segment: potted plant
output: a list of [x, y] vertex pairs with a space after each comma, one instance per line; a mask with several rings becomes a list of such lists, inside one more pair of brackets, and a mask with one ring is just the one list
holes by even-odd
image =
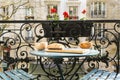
[[68, 12], [64, 11], [66, 12], [63, 12], [64, 18], [64, 20], [69, 20], [69, 16]]
[[47, 20], [59, 20], [59, 15], [57, 14], [57, 10], [54, 8], [53, 8], [49, 11], [52, 13], [47, 15]]

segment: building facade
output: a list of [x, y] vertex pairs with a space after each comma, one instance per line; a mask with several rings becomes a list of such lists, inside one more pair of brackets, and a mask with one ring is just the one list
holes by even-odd
[[[36, 20], [44, 20], [48, 19], [47, 16], [52, 15], [51, 13], [51, 9], [54, 8], [56, 9], [56, 14], [58, 15], [59, 19], [60, 20], [64, 20], [63, 12], [64, 14], [64, 12], [68, 12], [70, 19], [78, 20], [84, 17], [86, 17], [85, 10], [86, 12], [86, 0], [82, 1], [83, 0], [29, 0], [27, 3], [27, 0], [26, 0], [26, 4], [25, 1], [22, 1], [18, 3], [17, 2], [16, 0], [10, 1], [8, 0], [8, 2], [7, 4], [4, 0], [0, 0], [2, 7], [1, 5], [0, 9], [2, 13], [0, 14], [6, 14], [7, 17], [8, 15], [12, 14], [12, 11], [11, 11], [13, 7], [12, 5], [16, 5], [14, 7], [15, 9], [18, 5], [19, 7], [14, 15], [12, 15], [11, 19], [23, 20], [28, 18], [29, 20], [29, 18], [33, 19], [34, 18]], [[24, 5], [22, 4], [25, 3]], [[3, 19], [5, 18], [0, 18]], [[83, 10], [83, 14], [82, 12]], [[21, 5], [23, 6], [20, 6]]]
[[42, 20], [46, 20], [50, 18], [50, 20], [52, 15], [53, 15], [50, 10], [54, 8], [57, 11], [55, 12], [57, 15], [59, 20], [64, 20], [64, 16], [63, 13], [66, 12], [69, 14], [69, 19], [76, 20], [80, 20], [81, 18], [94, 19], [119, 19], [120, 17], [119, 15], [120, 11], [120, 2], [117, 0], [85, 0], [24, 0], [7, 0], [9, 1], [0, 0], [0, 19], [5, 19], [20, 20], [29, 19]]

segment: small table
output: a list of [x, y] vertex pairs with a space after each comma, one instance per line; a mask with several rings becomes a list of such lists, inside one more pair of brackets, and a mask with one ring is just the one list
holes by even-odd
[[[30, 52], [30, 54], [42, 57], [49, 57], [54, 59], [54, 63], [56, 64], [60, 74], [62, 80], [66, 80], [64, 78], [64, 76], [61, 69], [60, 65], [58, 61], [60, 61], [58, 59], [63, 58], [67, 57], [65, 58], [74, 57], [85, 57], [84, 60], [83, 60], [78, 68], [78, 70], [77, 68], [74, 74], [76, 73], [85, 61], [86, 61], [87, 57], [92, 56], [98, 55], [99, 53], [99, 51], [98, 50], [88, 49], [83, 53], [68, 53], [64, 52], [66, 53], [58, 52], [46, 52], [45, 50], [41, 51], [38, 51], [34, 50]], [[71, 80], [72, 80], [72, 79], [74, 75], [72, 75], [70, 79]], [[68, 50], [71, 49], [70, 47]]]

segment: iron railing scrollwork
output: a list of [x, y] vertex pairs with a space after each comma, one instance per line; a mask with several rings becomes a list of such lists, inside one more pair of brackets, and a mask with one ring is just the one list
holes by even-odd
[[[105, 68], [108, 67], [109, 67], [109, 63], [113, 63], [115, 65], [117, 73], [119, 72], [119, 67], [120, 39], [120, 21], [118, 20], [98, 20], [72, 21], [56, 21], [43, 21], [33, 20], [35, 21], [29, 20], [31, 21], [0, 21], [0, 28], [2, 32], [0, 35], [0, 40], [4, 42], [3, 44], [10, 45], [11, 47], [9, 60], [8, 58], [7, 62], [11, 64], [14, 63], [16, 68], [21, 68], [27, 71], [31, 62], [33, 62], [37, 63], [31, 71], [30, 73], [33, 73], [39, 63], [41, 66], [41, 67], [45, 73], [46, 74], [42, 74], [40, 73], [38, 77], [45, 76], [49, 79], [52, 80], [58, 80], [60, 79], [60, 75], [58, 74], [58, 70], [56, 64], [54, 63], [54, 59], [50, 58], [34, 56], [33, 56], [28, 53], [32, 50], [34, 50], [34, 43], [36, 42], [47, 41], [48, 43], [49, 44], [55, 42], [61, 43], [62, 44], [66, 46], [64, 47], [77, 47], [80, 42], [82, 37], [86, 37], [88, 41], [92, 42], [94, 46], [93, 48], [99, 50], [101, 54], [95, 57], [90, 57], [86, 58], [86, 60], [83, 64], [82, 68], [79, 70], [77, 71], [85, 71], [81, 69], [87, 66], [86, 65], [87, 63], [88, 67], [89, 68], [93, 68], [97, 67], [100, 68], [101, 64], [100, 62], [102, 62], [106, 64]], [[71, 78], [72, 75], [75, 74], [74, 77], [75, 80], [78, 80], [79, 76], [79, 74], [78, 72], [74, 73], [74, 70], [79, 68], [81, 62], [82, 64], [83, 59], [79, 58], [63, 58], [58, 60], [59, 61], [62, 68], [63, 75], [64, 75], [66, 80]], [[4, 32], [2, 29], [2, 25], [4, 24], [9, 24], [4, 30]], [[13, 25], [9, 25], [14, 23], [14, 27]], [[99, 24], [101, 25], [96, 25]]]

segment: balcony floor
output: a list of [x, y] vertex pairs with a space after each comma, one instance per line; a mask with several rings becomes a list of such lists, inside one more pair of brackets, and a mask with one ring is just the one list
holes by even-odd
[[[42, 74], [42, 75], [46, 75], [44, 71], [42, 69], [40, 65], [35, 64], [31, 63], [30, 65], [29, 72], [31, 72], [33, 70], [33, 73], [31, 74], [35, 75]], [[99, 64], [101, 65], [100, 68], [102, 68], [104, 70], [108, 70], [111, 71], [109, 70], [113, 71], [114, 70], [114, 66], [108, 67], [110, 68], [105, 68], [104, 65], [104, 63]], [[79, 76], [80, 78], [84, 76], [85, 74], [84, 75], [83, 71], [81, 71], [85, 69], [86, 69], [86, 64], [85, 66], [81, 68], [83, 69], [81, 70], [80, 68], [78, 72], [79, 74]], [[40, 80], [51, 80], [47, 78], [48, 77], [42, 76], [40, 78]], [[35, 67], [37, 68], [34, 70], [32, 69], [36, 68]], [[36, 67], [36, 66], [37, 66], [38, 67]], [[76, 67], [77, 67], [77, 66], [76, 65]], [[69, 79], [68, 78], [68, 80], [69, 80]]]

